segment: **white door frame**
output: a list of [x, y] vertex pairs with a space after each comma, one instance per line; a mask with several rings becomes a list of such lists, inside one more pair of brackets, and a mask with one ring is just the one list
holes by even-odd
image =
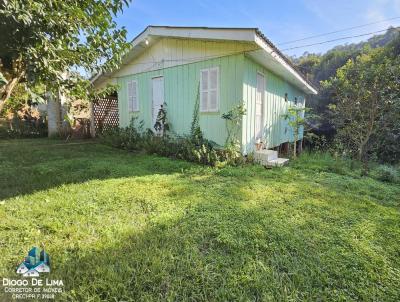
[[164, 104], [165, 102], [165, 89], [164, 76], [160, 75], [161, 76], [156, 76], [151, 78], [151, 121], [152, 122], [151, 129], [155, 132], [154, 127], [153, 127], [156, 121], [159, 108], [155, 112], [154, 97], [154, 80], [158, 79], [162, 79], [162, 101], [160, 104], [156, 104], [159, 106]]
[[[265, 75], [261, 72], [257, 71], [256, 82], [256, 89], [255, 106], [254, 127], [254, 136], [255, 140], [260, 139], [258, 138], [263, 139], [263, 134], [265, 119], [265, 115], [264, 111], [265, 105], [265, 85], [266, 87], [265, 80]], [[259, 83], [258, 78], [260, 75], [263, 79], [262, 83], [261, 104], [261, 114], [260, 129], [257, 129], [257, 107], [258, 89], [259, 89], [258, 85]]]

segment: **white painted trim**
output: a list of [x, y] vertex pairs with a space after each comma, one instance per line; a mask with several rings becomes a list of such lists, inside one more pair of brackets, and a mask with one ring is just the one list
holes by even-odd
[[[161, 76], [157, 76], [151, 77], [150, 82], [150, 88], [151, 102], [150, 119], [152, 123], [151, 129], [154, 133], [155, 131], [154, 127], [155, 121], [153, 114], [154, 103], [153, 86], [153, 80], [156, 79], [162, 78], [163, 90], [163, 101], [162, 105], [166, 104], [165, 99], [165, 79], [164, 75], [159, 75]], [[158, 116], [158, 113], [157, 114]], [[156, 117], [157, 119], [157, 116]]]
[[[258, 79], [258, 75], [262, 76], [264, 80], [263, 83], [263, 91], [261, 99], [261, 126], [260, 124], [261, 130], [260, 128], [261, 133], [261, 137], [262, 141], [265, 137], [264, 136], [264, 128], [266, 123], [265, 119], [265, 115], [266, 95], [266, 77], [264, 73], [259, 71], [257, 71], [256, 74], [256, 89], [255, 108], [255, 118], [257, 114], [256, 110], [257, 106], [257, 99]], [[255, 137], [257, 134], [258, 133], [255, 133]], [[255, 130], [255, 126], [254, 124], [254, 128]]]
[[[294, 77], [294, 85], [311, 94], [317, 94], [318, 92], [303, 78], [301, 74], [297, 71], [262, 37], [258, 34], [258, 30], [254, 28], [218, 28], [196, 27], [180, 27], [158, 26], [149, 26], [131, 42], [132, 46], [130, 51], [124, 56], [121, 67], [142, 53], [142, 51], [154, 44], [160, 37], [207, 40], [231, 41], [250, 42], [254, 43], [270, 55], [275, 62], [284, 67], [284, 70]], [[98, 74], [91, 79], [92, 84], [104, 77], [112, 75], [115, 71], [104, 74]], [[145, 45], [145, 40], [149, 40], [149, 45]]]

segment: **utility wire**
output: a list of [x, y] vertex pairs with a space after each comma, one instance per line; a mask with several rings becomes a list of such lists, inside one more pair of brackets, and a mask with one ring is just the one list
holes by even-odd
[[[302, 48], [312, 46], [319, 45], [332, 42], [348, 39], [360, 37], [369, 35], [384, 32], [388, 30], [386, 29], [385, 29], [377, 31], [363, 34], [358, 35], [343, 37], [321, 42], [304, 45], [292, 47], [280, 50], [283, 51], [285, 51]], [[396, 30], [398, 30], [397, 28]]]
[[354, 29], [365, 27], [372, 25], [381, 23], [393, 20], [400, 19], [400, 16], [396, 17], [390, 18], [389, 19], [385, 19], [380, 21], [369, 23], [351, 27], [345, 28], [338, 30], [321, 34], [316, 35], [303, 38], [279, 43], [276, 45], [284, 45], [311, 39], [324, 36], [347, 31]]

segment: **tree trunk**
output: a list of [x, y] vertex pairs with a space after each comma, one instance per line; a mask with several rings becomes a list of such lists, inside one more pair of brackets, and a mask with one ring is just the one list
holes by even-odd
[[297, 157], [297, 147], [298, 135], [299, 137], [298, 133], [299, 129], [296, 127], [294, 134], [294, 138], [293, 136], [294, 141], [293, 145], [294, 147], [293, 154], [293, 158], [296, 159]]
[[94, 107], [94, 100], [91, 100], [89, 104], [90, 122], [90, 136], [93, 138], [95, 138], [96, 134], [95, 129], [95, 124]]
[[52, 137], [60, 135], [61, 117], [61, 105], [60, 98], [56, 97], [52, 93], [48, 93], [47, 95], [48, 101], [47, 109], [48, 123], [48, 137]]
[[10, 97], [13, 90], [19, 82], [23, 75], [23, 73], [21, 73], [21, 74], [16, 77], [15, 77], [8, 82], [5, 86], [3, 90], [3, 93], [0, 100], [0, 112], [2, 111], [7, 101]]
[[294, 148], [293, 153], [293, 158], [296, 159], [297, 155], [297, 143], [296, 139], [294, 139], [293, 148]]
[[7, 101], [10, 97], [13, 91], [16, 86], [25, 75], [24, 63], [23, 62], [21, 57], [18, 58], [14, 60], [13, 61], [13, 66], [11, 71], [9, 72], [11, 76], [11, 78], [6, 85], [3, 86], [1, 90], [0, 107], [0, 111], [2, 111]]
[[358, 157], [357, 155], [358, 160], [362, 161], [362, 158], [364, 150], [363, 146], [360, 146], [358, 152]]

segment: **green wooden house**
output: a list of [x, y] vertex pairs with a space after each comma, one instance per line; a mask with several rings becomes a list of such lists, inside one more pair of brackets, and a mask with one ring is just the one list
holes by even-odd
[[262, 140], [269, 149], [291, 140], [292, 134], [283, 116], [290, 106], [304, 106], [308, 95], [318, 93], [315, 89], [280, 51], [256, 28], [220, 28], [149, 26], [132, 41], [132, 47], [117, 70], [96, 76], [91, 80], [96, 88], [104, 87], [108, 83], [118, 84], [119, 126], [127, 126], [134, 115], [143, 120], [145, 127], [152, 129], [161, 105], [165, 103], [171, 130], [178, 135], [189, 134], [195, 104], [198, 98], [200, 106], [200, 125], [205, 137], [221, 145], [225, 142], [227, 134], [225, 122], [220, 116], [242, 102], [246, 110], [238, 139], [240, 140], [244, 155], [255, 150], [255, 143]]

